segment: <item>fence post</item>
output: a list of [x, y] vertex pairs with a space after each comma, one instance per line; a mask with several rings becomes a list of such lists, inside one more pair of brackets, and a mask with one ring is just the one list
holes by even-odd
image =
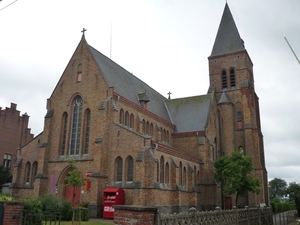
[[218, 224], [221, 225], [223, 224], [222, 216], [221, 209], [218, 205], [215, 209], [217, 217], [217, 218], [219, 222]]
[[189, 209], [189, 215], [191, 216], [192, 220], [192, 224], [195, 224], [196, 225], [196, 208], [192, 207]]

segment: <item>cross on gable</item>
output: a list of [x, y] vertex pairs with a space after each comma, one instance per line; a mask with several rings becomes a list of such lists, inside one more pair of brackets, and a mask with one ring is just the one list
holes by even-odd
[[168, 99], [171, 99], [171, 97], [170, 97], [172, 93], [169, 91], [167, 94], [169, 95]]
[[84, 36], [85, 31], [87, 31], [84, 27], [82, 31], [81, 31], [83, 34]]

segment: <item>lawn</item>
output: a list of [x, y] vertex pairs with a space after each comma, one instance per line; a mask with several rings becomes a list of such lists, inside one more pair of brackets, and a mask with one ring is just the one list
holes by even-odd
[[[83, 221], [82, 220], [81, 225], [112, 225], [112, 223], [108, 223], [96, 221]], [[59, 223], [61, 224], [59, 225], [72, 225], [72, 221], [63, 221]], [[80, 224], [79, 223], [78, 221], [77, 224], [74, 222], [74, 225], [76, 224], [76, 225]]]

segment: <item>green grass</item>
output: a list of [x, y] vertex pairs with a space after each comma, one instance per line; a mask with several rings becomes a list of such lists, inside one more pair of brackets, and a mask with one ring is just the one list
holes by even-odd
[[[112, 223], [105, 223], [93, 221], [93, 222], [86, 221], [82, 221], [81, 224], [82, 225], [112, 225]], [[72, 221], [63, 221], [59, 223], [61, 224], [59, 225], [72, 225]], [[76, 225], [80, 223], [78, 221]], [[75, 221], [74, 224], [75, 225]]]

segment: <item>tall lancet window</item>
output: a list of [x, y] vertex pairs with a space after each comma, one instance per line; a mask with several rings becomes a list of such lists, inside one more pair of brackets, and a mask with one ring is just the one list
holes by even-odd
[[88, 154], [89, 150], [89, 145], [90, 129], [90, 125], [91, 115], [91, 111], [88, 109], [87, 108], [85, 115], [85, 132], [84, 136], [85, 134], [84, 141], [84, 152], [82, 153], [87, 154]]
[[82, 78], [82, 66], [83, 65], [79, 64], [77, 70], [77, 82], [81, 82]]
[[227, 75], [225, 70], [222, 71], [222, 77], [221, 75], [222, 81], [222, 88], [227, 88]]
[[231, 87], [235, 87], [236, 85], [235, 78], [235, 74], [234, 69], [230, 69], [230, 85]]
[[72, 155], [79, 155], [80, 141], [82, 114], [82, 98], [79, 96], [78, 96], [74, 99], [73, 106], [72, 120], [71, 133], [70, 147], [69, 154]]

